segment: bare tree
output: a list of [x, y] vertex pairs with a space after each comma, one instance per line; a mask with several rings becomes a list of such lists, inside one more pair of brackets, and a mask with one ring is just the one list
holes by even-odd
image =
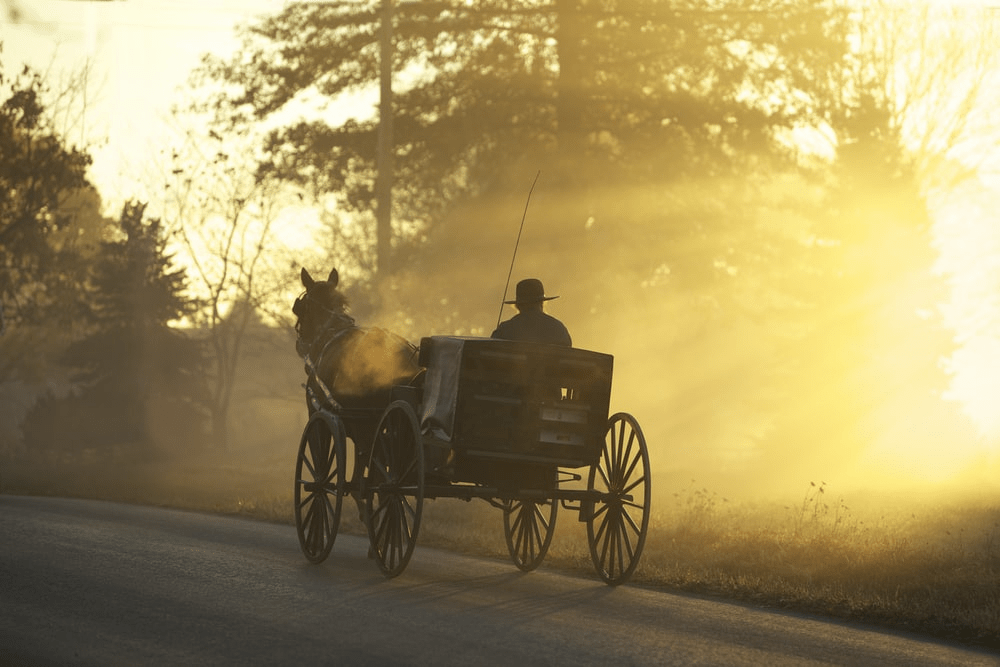
[[1000, 82], [1000, 11], [984, 6], [966, 5], [947, 7], [905, 5], [881, 0], [857, 6], [855, 66], [847, 71], [841, 87], [852, 104], [860, 94], [874, 95], [876, 106], [889, 111], [888, 128], [897, 132], [916, 174], [926, 188], [953, 189], [963, 179], [974, 178], [987, 159], [1000, 148], [1000, 119], [995, 114], [995, 91]]
[[279, 312], [275, 307], [276, 297], [285, 293], [284, 278], [288, 273], [289, 255], [274, 226], [281, 210], [282, 188], [272, 179], [257, 176], [249, 160], [239, 149], [213, 134], [202, 134], [189, 130], [184, 132], [182, 145], [173, 152], [167, 181], [164, 185], [165, 218], [171, 222], [182, 242], [182, 262], [189, 264], [193, 290], [201, 305], [192, 323], [204, 332], [211, 354], [208, 409], [211, 416], [214, 446], [221, 451], [229, 446], [229, 415], [250, 324], [257, 318]]

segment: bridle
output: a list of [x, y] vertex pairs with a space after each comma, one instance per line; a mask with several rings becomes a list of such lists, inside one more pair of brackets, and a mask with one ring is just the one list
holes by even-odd
[[[307, 351], [318, 360], [333, 341], [346, 332], [356, 327], [355, 320], [344, 312], [335, 310], [306, 290], [295, 301], [293, 305], [293, 312], [298, 318], [295, 327], [298, 339], [301, 344], [300, 352]], [[315, 308], [327, 314], [327, 318], [320, 325], [316, 326], [311, 340], [304, 340], [302, 329], [303, 316], [308, 312], [313, 313]]]

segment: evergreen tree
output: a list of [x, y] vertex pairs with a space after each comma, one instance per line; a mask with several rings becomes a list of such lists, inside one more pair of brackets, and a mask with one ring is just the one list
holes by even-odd
[[[204, 419], [196, 405], [204, 399], [200, 374], [202, 362], [200, 344], [171, 325], [191, 312], [193, 304], [185, 295], [186, 282], [184, 270], [174, 267], [159, 220], [144, 218], [145, 204], [129, 203], [124, 206], [119, 220], [120, 238], [103, 243], [94, 264], [89, 290], [93, 333], [70, 346], [64, 358], [68, 366], [78, 369], [79, 395], [62, 400], [51, 398], [41, 402], [29, 418], [25, 436], [42, 447], [55, 441], [82, 448], [144, 447], [167, 436], [182, 440], [175, 445], [191, 445], [190, 439], [199, 437]], [[159, 433], [159, 427], [169, 425], [178, 429], [173, 433]]]

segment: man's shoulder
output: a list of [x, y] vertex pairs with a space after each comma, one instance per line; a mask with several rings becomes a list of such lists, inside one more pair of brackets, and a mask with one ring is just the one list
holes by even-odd
[[493, 338], [503, 338], [503, 334], [510, 331], [512, 327], [511, 320], [506, 320], [499, 323], [496, 328], [492, 335]]
[[557, 318], [546, 313], [541, 313], [547, 334], [546, 338], [548, 342], [561, 345], [572, 346], [572, 341], [567, 328], [562, 321]]
[[556, 326], [565, 330], [565, 326], [562, 321], [555, 317], [547, 313], [543, 312], [539, 314], [544, 321], [551, 325]]

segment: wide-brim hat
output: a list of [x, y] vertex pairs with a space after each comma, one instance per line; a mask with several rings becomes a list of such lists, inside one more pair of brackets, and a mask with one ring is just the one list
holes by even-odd
[[520, 280], [516, 287], [516, 298], [513, 300], [507, 300], [503, 302], [506, 304], [529, 304], [538, 303], [559, 298], [558, 296], [546, 296], [542, 281], [532, 278]]

